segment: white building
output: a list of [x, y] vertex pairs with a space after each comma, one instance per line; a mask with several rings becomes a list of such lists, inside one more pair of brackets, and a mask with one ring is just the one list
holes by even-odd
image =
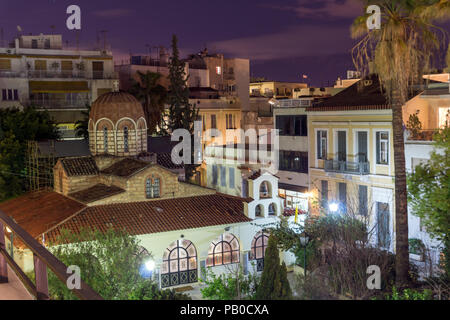
[[84, 118], [80, 112], [86, 110], [86, 104], [93, 102], [96, 98], [104, 93], [111, 91], [113, 84], [118, 78], [115, 73], [111, 51], [95, 51], [62, 49], [62, 35], [45, 35], [41, 34], [17, 37], [7, 48], [0, 48], [0, 89], [1, 93], [0, 108], [29, 106], [33, 105], [40, 109], [47, 109], [61, 128], [72, 130], [75, 122]]

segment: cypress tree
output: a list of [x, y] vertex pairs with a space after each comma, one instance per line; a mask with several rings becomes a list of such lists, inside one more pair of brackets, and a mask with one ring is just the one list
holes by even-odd
[[268, 246], [265, 252], [264, 265], [264, 269], [261, 277], [261, 281], [256, 292], [256, 298], [263, 300], [272, 300], [289, 299], [293, 296], [287, 279], [286, 264], [280, 265], [279, 251], [277, 245], [277, 241], [272, 235], [269, 239]]
[[[198, 119], [198, 109], [194, 105], [189, 103], [189, 88], [187, 84], [188, 77], [186, 75], [184, 62], [180, 60], [178, 46], [178, 40], [175, 34], [172, 37], [172, 54], [169, 65], [169, 77], [170, 83], [169, 88], [169, 92], [167, 101], [169, 105], [169, 117], [167, 125], [170, 132], [172, 132], [177, 129], [185, 129], [189, 131], [191, 135], [191, 164], [194, 160], [194, 150], [193, 145], [194, 141], [193, 137], [194, 129], [194, 121]], [[189, 181], [195, 171], [196, 165], [190, 164], [185, 164], [185, 172], [186, 180]]]

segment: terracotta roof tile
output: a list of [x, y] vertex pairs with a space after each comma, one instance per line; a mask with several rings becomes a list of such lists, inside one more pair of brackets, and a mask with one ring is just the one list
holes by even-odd
[[220, 225], [249, 222], [253, 221], [244, 215], [243, 199], [236, 197], [231, 197], [220, 194], [209, 195], [131, 203], [112, 204], [88, 207], [81, 213], [67, 221], [48, 233], [47, 237], [52, 240], [56, 239], [62, 229], [78, 232], [83, 228], [96, 228], [101, 231], [105, 231], [110, 228], [119, 229], [124, 229], [129, 233], [135, 235], [164, 232]]
[[68, 176], [78, 176], [97, 175], [99, 171], [96, 164], [94, 160], [90, 155], [86, 157], [75, 157], [65, 158], [60, 160]]
[[115, 163], [109, 167], [101, 171], [104, 174], [113, 175], [121, 177], [128, 177], [138, 172], [147, 167], [153, 165], [150, 163], [130, 158], [126, 158]]
[[172, 161], [171, 157], [171, 153], [158, 153], [157, 156], [157, 164], [169, 169], [180, 169], [185, 167], [181, 164], [174, 164]]
[[103, 184], [98, 184], [89, 188], [73, 193], [69, 194], [70, 197], [74, 198], [79, 201], [84, 203], [88, 203], [103, 199], [126, 191], [116, 186], [107, 186]]
[[15, 220], [22, 228], [35, 238], [70, 217], [77, 213], [85, 207], [85, 205], [55, 192], [48, 190], [44, 190], [26, 194], [16, 198], [0, 203], [0, 209]]

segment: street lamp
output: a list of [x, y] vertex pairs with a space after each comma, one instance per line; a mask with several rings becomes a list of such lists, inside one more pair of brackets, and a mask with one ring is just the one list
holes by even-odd
[[330, 212], [334, 213], [338, 211], [339, 206], [338, 203], [334, 202], [332, 202], [329, 204], [329, 208]]
[[140, 273], [143, 278], [151, 278], [155, 269], [156, 265], [154, 260], [150, 259], [149, 258], [140, 268]]
[[301, 243], [304, 248], [304, 265], [303, 263], [304, 270], [304, 274], [306, 278], [306, 248], [309, 241], [309, 237], [305, 234], [304, 234], [300, 236], [300, 241]]

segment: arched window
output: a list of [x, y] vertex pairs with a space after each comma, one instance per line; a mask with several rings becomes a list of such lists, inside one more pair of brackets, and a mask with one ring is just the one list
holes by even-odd
[[271, 196], [271, 187], [268, 181], [263, 181], [260, 186], [260, 198], [270, 198]]
[[148, 199], [153, 198], [159, 198], [160, 196], [160, 179], [158, 178], [147, 178], [146, 181], [146, 196]]
[[255, 208], [255, 216], [258, 217], [263, 217], [263, 206], [261, 205], [257, 205]]
[[235, 236], [231, 234], [227, 233], [220, 236], [217, 240], [212, 242], [209, 249], [208, 253], [208, 257], [206, 262], [206, 266], [216, 266], [230, 264], [235, 263], [239, 263], [240, 259], [240, 247], [239, 242]]
[[195, 246], [193, 245], [191, 241], [183, 239], [184, 240], [178, 240], [172, 243], [165, 251], [163, 257], [163, 262], [161, 268], [161, 288], [196, 282], [198, 278], [197, 265], [197, 254]]
[[256, 260], [257, 264], [257, 271], [262, 271], [264, 267], [264, 261], [265, 251], [268, 245], [269, 235], [267, 232], [263, 231], [257, 233], [252, 242], [250, 256], [251, 261], [252, 260]]
[[103, 129], [103, 135], [104, 151], [105, 153], [108, 152], [108, 130], [106, 126]]
[[276, 205], [273, 203], [271, 203], [268, 208], [268, 212], [269, 216], [275, 216], [276, 214]]
[[129, 152], [128, 135], [128, 127], [124, 127], [123, 132], [124, 130], [124, 152]]

